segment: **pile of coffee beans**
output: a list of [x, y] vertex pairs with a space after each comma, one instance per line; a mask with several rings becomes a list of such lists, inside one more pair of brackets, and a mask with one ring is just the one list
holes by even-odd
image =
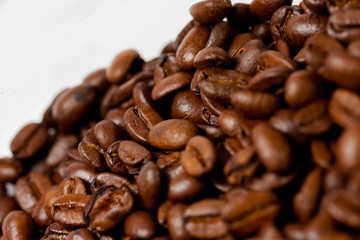
[[[266, 240], [355, 240], [360, 238], [360, 0], [305, 0], [298, 6], [292, 6], [292, 0], [253, 0], [251, 4], [232, 3], [228, 0], [204, 0], [191, 6], [190, 11], [193, 18], [170, 44], [164, 47], [159, 57], [145, 62], [136, 50], [127, 50], [118, 54], [108, 68], [93, 72], [79, 85], [62, 91], [49, 106], [40, 123], [31, 123], [22, 128], [10, 143], [13, 156], [0, 159], [0, 210], [1, 240], [24, 239], [112, 240], [117, 239], [187, 240], [194, 239], [225, 240], [251, 239]], [[14, 196], [5, 191], [14, 184]]]

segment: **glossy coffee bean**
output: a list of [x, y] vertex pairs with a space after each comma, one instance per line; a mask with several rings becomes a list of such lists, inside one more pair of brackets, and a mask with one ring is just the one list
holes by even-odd
[[30, 123], [22, 128], [13, 139], [10, 145], [11, 151], [17, 159], [25, 159], [33, 157], [37, 153], [45, 146], [48, 139], [48, 133], [47, 129], [44, 125], [36, 123]]
[[111, 121], [107, 120], [102, 120], [95, 125], [94, 129], [94, 133], [98, 143], [103, 149], [107, 149], [112, 143], [116, 141], [120, 138], [121, 130], [116, 124]]
[[105, 156], [106, 163], [110, 170], [116, 173], [123, 174], [128, 174], [128, 169], [127, 169], [125, 164], [120, 158], [118, 152], [119, 147], [121, 140], [112, 143], [107, 150]]
[[93, 180], [90, 184], [91, 191], [94, 193], [101, 189], [104, 186], [114, 186], [118, 188], [122, 188], [124, 186], [128, 187], [131, 192], [135, 195], [139, 194], [138, 193], [138, 188], [136, 184], [134, 184], [128, 179], [126, 177], [109, 172], [103, 172], [96, 175]]
[[169, 234], [173, 240], [188, 240], [192, 239], [190, 237], [185, 230], [185, 224], [183, 216], [183, 214], [187, 207], [185, 204], [179, 204], [173, 205], [170, 209], [167, 216], [168, 228]]
[[193, 16], [194, 20], [204, 24], [209, 24], [217, 22], [222, 19], [229, 13], [231, 9], [231, 5], [230, 1], [214, 0], [206, 0], [195, 4], [191, 6], [190, 10], [190, 14]]
[[132, 238], [137, 239], [152, 239], [156, 232], [156, 222], [152, 215], [150, 213], [143, 211], [136, 211], [131, 214], [125, 219], [124, 226], [124, 230], [125, 234]]
[[198, 69], [202, 69], [210, 67], [226, 67], [231, 65], [232, 64], [231, 59], [227, 52], [223, 49], [219, 47], [207, 47], [198, 52], [194, 59], [194, 67]]
[[13, 182], [17, 180], [22, 174], [24, 170], [22, 164], [18, 160], [11, 158], [0, 158], [0, 182]]
[[258, 70], [263, 70], [270, 69], [274, 67], [283, 67], [288, 69], [292, 71], [296, 69], [297, 67], [296, 63], [289, 57], [279, 52], [272, 50], [266, 50], [261, 53], [258, 57], [257, 61], [258, 65], [257, 66]]
[[137, 179], [137, 184], [139, 192], [139, 197], [142, 203], [146, 209], [150, 211], [155, 209], [159, 205], [160, 201], [161, 185], [161, 174], [158, 168], [155, 163], [150, 161], [142, 166], [139, 175]]
[[10, 212], [18, 209], [18, 205], [13, 197], [3, 196], [0, 200], [0, 226], [2, 225], [5, 218]]
[[18, 211], [13, 211], [8, 214], [5, 218], [3, 222], [2, 227], [3, 238], [6, 239], [11, 239], [28, 240], [35, 239], [33, 236], [34, 231], [35, 231], [34, 227], [33, 222], [30, 215], [20, 210], [16, 210]]
[[177, 72], [165, 78], [160, 82], [156, 84], [155, 85], [153, 89], [152, 88], [151, 96], [153, 100], [157, 100], [165, 96], [170, 93], [180, 89], [184, 87], [189, 84], [190, 84], [192, 77], [193, 76], [189, 73], [185, 72]]
[[51, 169], [60, 163], [66, 156], [69, 149], [77, 147], [77, 145], [79, 141], [77, 136], [72, 134], [67, 134], [69, 135], [60, 135], [58, 136], [50, 149], [45, 161], [47, 169]]
[[88, 202], [87, 202], [83, 212], [84, 219], [85, 219], [87, 224], [89, 224], [89, 228], [100, 232], [104, 232], [112, 228], [117, 225], [120, 221], [124, 219], [128, 213], [130, 213], [134, 205], [134, 200], [130, 192], [126, 186], [119, 188], [112, 186], [105, 186], [100, 188], [96, 193], [92, 195]]
[[180, 160], [181, 152], [179, 151], [175, 151], [171, 153], [160, 158], [156, 161], [156, 164], [160, 170], [167, 178], [168, 179], [172, 179], [176, 177], [185, 173], [185, 172], [182, 165]]
[[360, 140], [359, 131], [360, 133], [360, 127], [359, 125], [356, 125], [349, 127], [345, 130], [343, 132], [339, 138], [337, 144], [337, 149], [336, 153], [337, 157], [336, 159], [336, 163], [341, 170], [341, 171], [346, 172], [350, 172], [355, 169], [359, 167], [360, 163], [360, 157], [359, 159], [360, 150], [358, 147], [358, 143]]
[[257, 74], [249, 80], [248, 88], [249, 90], [260, 91], [272, 91], [277, 89], [283, 86], [283, 84], [288, 76], [291, 72], [291, 70], [285, 67], [274, 67], [266, 69], [265, 70]]
[[187, 143], [185, 150], [181, 154], [181, 163], [186, 173], [194, 177], [200, 177], [205, 175], [209, 173], [214, 167], [216, 163], [216, 154], [215, 147], [211, 141], [205, 137], [201, 136], [193, 136]]
[[94, 131], [90, 131], [82, 140], [79, 144], [78, 146], [78, 150], [81, 157], [81, 161], [88, 165], [90, 167], [95, 171], [102, 171], [106, 169], [105, 154], [105, 149], [102, 148], [99, 144], [96, 138], [95, 132]]
[[293, 1], [285, 0], [278, 0], [274, 1], [264, 0], [255, 0], [251, 2], [250, 6], [250, 10], [253, 15], [260, 19], [265, 20], [270, 19], [273, 13], [279, 8], [285, 5], [291, 5]]
[[282, 133], [278, 131], [266, 124], [258, 124], [252, 131], [252, 139], [256, 150], [258, 155], [261, 162], [268, 170], [276, 172], [284, 172], [288, 171], [293, 163], [293, 153], [290, 145], [287, 139]]
[[95, 87], [98, 93], [102, 93], [103, 92], [108, 88], [109, 84], [109, 82], [106, 77], [106, 69], [100, 69], [93, 72], [87, 76], [86, 77], [83, 81], [84, 84], [87, 84]]
[[172, 201], [173, 202], [179, 202], [191, 200], [198, 198], [203, 190], [205, 186], [204, 182], [195, 178], [192, 177], [186, 174], [182, 174], [174, 178], [169, 181], [168, 186], [167, 199]]
[[265, 44], [262, 40], [258, 39], [252, 39], [245, 43], [238, 51], [233, 57], [235, 62], [235, 70], [245, 74], [254, 75], [256, 71], [257, 63], [259, 56], [265, 49]]
[[119, 83], [123, 81], [127, 73], [132, 70], [135, 71], [141, 68], [142, 62], [142, 60], [139, 55], [135, 50], [130, 49], [122, 52], [117, 55], [111, 64], [109, 68], [106, 69], [106, 76], [109, 82], [114, 84]]
[[313, 12], [317, 14], [319, 14], [326, 13], [327, 9], [326, 8], [326, 1], [324, 0], [304, 0], [303, 2], [305, 3], [306, 7], [310, 9]]
[[360, 28], [358, 27], [360, 20], [360, 10], [357, 8], [350, 8], [346, 9], [343, 9], [333, 13], [330, 17], [328, 23], [327, 27], [327, 31], [328, 35], [340, 41], [349, 43], [354, 40], [359, 39], [360, 33]]
[[167, 53], [167, 54], [160, 55], [162, 56], [158, 59], [156, 66], [154, 70], [154, 83], [156, 84], [163, 80], [165, 78], [171, 75], [180, 71], [180, 69], [177, 65], [176, 62], [176, 58], [174, 53]]
[[223, 49], [227, 49], [230, 43], [232, 33], [230, 25], [226, 22], [222, 21], [220, 21], [216, 23], [211, 32], [209, 38], [207, 42], [206, 47], [219, 47]]
[[168, 150], [176, 150], [181, 149], [185, 146], [189, 139], [195, 135], [198, 131], [196, 127], [192, 122], [188, 120], [176, 119], [171, 119], [169, 120], [165, 120], [159, 123], [152, 128], [149, 133], [148, 139], [151, 146], [161, 149]]
[[80, 229], [75, 230], [69, 233], [66, 239], [69, 240], [94, 240], [96, 239], [94, 235], [88, 230], [84, 228], [80, 228]]

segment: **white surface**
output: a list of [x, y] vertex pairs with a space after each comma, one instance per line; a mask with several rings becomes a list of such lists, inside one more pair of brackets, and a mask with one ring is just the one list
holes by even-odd
[[139, 51], [142, 57], [147, 60], [157, 56], [164, 45], [175, 39], [178, 33], [187, 23], [191, 18], [188, 8], [198, 0], [63, 0], [59, 1], [51, 0], [0, 0], [0, 156], [10, 155], [9, 145], [12, 138], [23, 125], [33, 121], [40, 122], [43, 112], [58, 92], [65, 88], [80, 83], [87, 74], [96, 69], [108, 66], [116, 54], [126, 49], [133, 48]]

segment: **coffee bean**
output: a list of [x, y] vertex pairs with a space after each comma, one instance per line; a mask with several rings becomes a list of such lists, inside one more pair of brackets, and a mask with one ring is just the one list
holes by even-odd
[[98, 70], [97, 70], [88, 75], [83, 81], [84, 84], [88, 84], [89, 85], [94, 86], [99, 93], [103, 93], [108, 87], [109, 86], [109, 82], [106, 77], [106, 69], [100, 69]]
[[209, 24], [217, 22], [222, 19], [229, 13], [231, 9], [231, 5], [230, 1], [214, 0], [207, 0], [195, 4], [191, 6], [190, 11], [190, 12], [194, 19], [195, 20], [201, 23], [205, 24]]
[[192, 77], [190, 73], [184, 72], [178, 72], [165, 78], [160, 82], [156, 84], [155, 85], [153, 89], [152, 88], [151, 96], [153, 100], [157, 100], [165, 96], [170, 93], [180, 89], [191, 83], [190, 82]]
[[123, 176], [118, 175], [110, 172], [103, 172], [96, 175], [93, 180], [90, 184], [91, 190], [94, 193], [101, 189], [104, 186], [114, 186], [118, 188], [122, 188], [124, 186], [128, 187], [131, 192], [135, 195], [139, 194], [138, 193], [138, 189], [137, 185], [132, 183], [130, 180]]
[[11, 158], [0, 158], [0, 182], [11, 182], [15, 181], [22, 175], [23, 171], [24, 171], [23, 166], [18, 160]]
[[147, 162], [149, 163], [144, 164], [140, 171], [137, 181], [137, 185], [139, 190], [139, 196], [142, 204], [143, 204], [146, 209], [150, 211], [155, 209], [159, 204], [160, 200], [161, 186], [161, 177], [160, 172], [158, 168], [155, 163], [151, 162]]
[[156, 224], [155, 220], [150, 213], [143, 211], [136, 211], [128, 216], [125, 220], [124, 225], [124, 230], [125, 234], [132, 238], [137, 239], [153, 239], [151, 238], [155, 235], [156, 229]]
[[69, 233], [66, 239], [69, 240], [94, 240], [96, 239], [94, 235], [88, 230], [84, 228], [80, 228], [80, 229], [75, 230]]
[[214, 167], [216, 163], [216, 154], [215, 147], [211, 141], [205, 137], [201, 136], [193, 136], [187, 143], [185, 150], [181, 154], [181, 163], [186, 173], [194, 177], [200, 177], [205, 175], [209, 173]]
[[9, 213], [13, 211], [18, 209], [18, 205], [13, 197], [3, 196], [2, 196], [0, 200], [0, 226], [2, 225], [5, 218]]
[[134, 205], [134, 200], [130, 192], [126, 186], [119, 188], [112, 186], [105, 186], [101, 188], [94, 194], [91, 197], [84, 208], [83, 215], [85, 220], [88, 225], [89, 223], [89, 228], [100, 232], [104, 232], [112, 228], [116, 225], [122, 220], [130, 213]]
[[168, 186], [167, 199], [172, 201], [175, 202], [186, 201], [198, 198], [200, 195], [205, 186], [204, 182], [201, 181], [186, 174], [182, 174], [174, 178], [169, 181]]
[[182, 149], [186, 144], [189, 139], [195, 135], [198, 131], [196, 127], [192, 122], [188, 120], [176, 119], [171, 119], [169, 120], [165, 120], [159, 123], [152, 128], [149, 132], [148, 140], [150, 145], [157, 148], [167, 150], [175, 150]]
[[355, 125], [351, 127], [350, 127], [345, 130], [344, 130], [337, 143], [337, 149], [336, 154], [337, 156], [336, 163], [342, 171], [347, 172], [349, 172], [355, 169], [359, 166], [360, 162], [360, 158], [358, 157], [360, 153], [358, 146], [358, 143], [360, 139], [359, 136], [360, 127], [359, 125]]
[[194, 67], [198, 69], [202, 69], [210, 67], [229, 67], [231, 64], [231, 60], [229, 56], [225, 50], [219, 47], [211, 46], [212, 47], [207, 47], [203, 49], [197, 53], [194, 59]]
[[263, 0], [255, 0], [251, 2], [250, 6], [250, 10], [253, 15], [260, 19], [265, 20], [270, 19], [273, 13], [279, 8], [285, 5], [290, 5], [292, 4], [292, 0], [279, 0], [275, 1]]
[[171, 239], [176, 240], [188, 240], [192, 239], [190, 237], [185, 230], [185, 224], [183, 216], [183, 214], [187, 207], [185, 204], [176, 204], [170, 208], [167, 218], [168, 226], [169, 233], [171, 237]]
[[140, 170], [140, 166], [150, 161], [151, 159], [151, 153], [145, 148], [139, 144], [133, 141], [128, 140], [124, 140], [119, 143], [118, 151], [118, 155], [120, 159], [126, 166], [130, 174], [134, 174], [136, 172]]
[[358, 26], [360, 22], [360, 10], [356, 8], [347, 8], [349, 9], [344, 9], [334, 12], [329, 18], [327, 27], [327, 31], [328, 35], [340, 41], [346, 42], [348, 43], [354, 40], [359, 39], [360, 35], [360, 29]]
[[10, 146], [11, 151], [17, 159], [27, 159], [33, 157], [37, 153], [45, 146], [47, 141], [49, 137], [48, 134], [47, 129], [44, 125], [35, 123], [30, 123], [21, 129], [13, 139]]
[[172, 179], [184, 173], [185, 173], [180, 161], [181, 152], [179, 151], [175, 151], [158, 159], [156, 162], [157, 167], [159, 168], [161, 172], [165, 174], [165, 175], [168, 179]]
[[28, 240], [35, 239], [33, 235], [34, 230], [33, 222], [30, 215], [20, 210], [16, 210], [18, 211], [13, 211], [8, 214], [7, 215], [4, 220], [2, 226], [2, 231], [4, 240], [5, 239], [11, 239]]

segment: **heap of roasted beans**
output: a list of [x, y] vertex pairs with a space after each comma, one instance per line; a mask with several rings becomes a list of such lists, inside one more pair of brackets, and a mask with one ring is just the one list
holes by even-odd
[[[13, 156], [0, 159], [0, 210], [1, 240], [61, 239], [76, 240], [150, 239], [155, 240], [186, 240], [195, 239], [228, 240], [248, 239], [267, 240], [355, 240], [360, 238], [360, 0], [305, 0], [298, 6], [291, 6], [292, 0], [255, 0], [250, 4], [232, 3], [228, 0], [206, 0], [195, 4], [189, 9], [193, 19], [180, 32], [174, 41], [164, 47], [159, 57], [145, 62], [135, 50], [124, 51], [117, 55], [108, 68], [98, 70], [88, 75], [80, 85], [62, 91], [49, 106], [40, 123], [31, 123], [22, 128], [10, 143]], [[14, 195], [5, 190], [14, 185]]]

